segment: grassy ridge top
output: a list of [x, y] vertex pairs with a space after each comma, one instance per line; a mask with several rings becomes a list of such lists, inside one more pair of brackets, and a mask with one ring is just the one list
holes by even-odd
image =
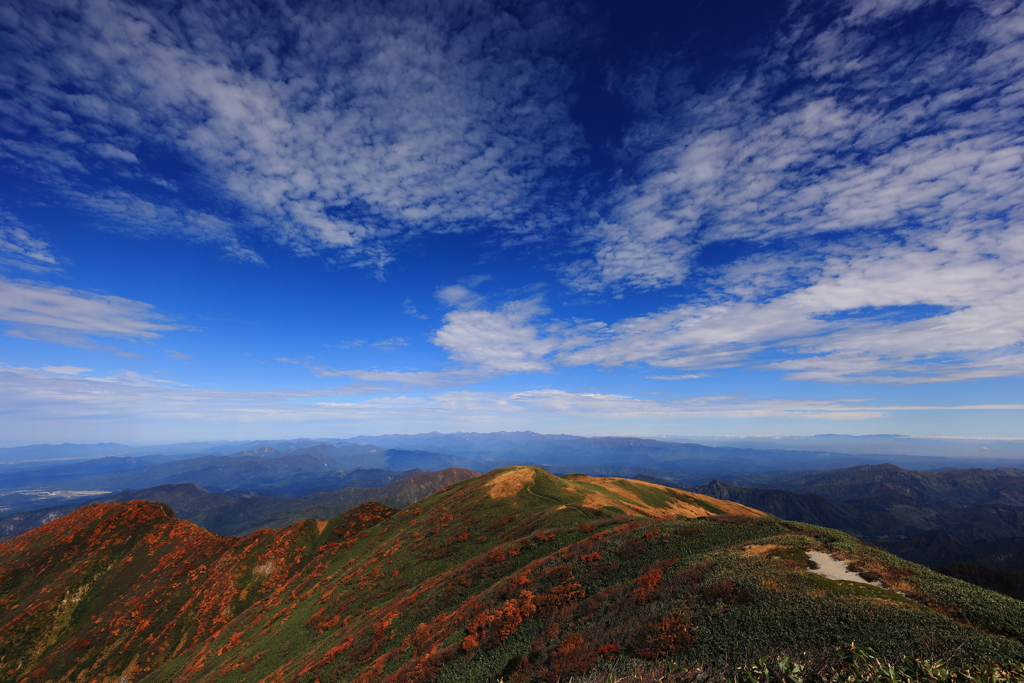
[[[240, 538], [223, 539], [168, 516], [165, 507], [138, 503], [89, 508], [0, 546], [0, 636], [6, 647], [0, 657], [0, 681], [113, 679], [160, 681], [420, 681], [555, 680], [628, 659], [737, 664], [778, 651], [824, 650], [856, 641], [884, 653], [947, 651], [965, 661], [1024, 661], [1024, 605], [902, 561], [837, 531], [778, 520], [740, 506], [641, 482], [579, 476], [556, 477], [539, 468], [507, 468], [456, 484], [402, 511], [370, 503], [320, 525], [310, 522]], [[846, 558], [900, 591], [857, 591], [806, 572], [799, 554], [813, 548]]]
[[723, 514], [736, 514], [754, 516], [765, 516], [762, 512], [741, 504], [718, 500], [705, 495], [688, 492], [639, 480], [571, 474], [558, 477], [539, 467], [514, 466], [495, 470], [473, 481], [467, 491], [474, 490], [479, 495], [486, 494], [497, 508], [503, 504], [515, 510], [530, 508], [547, 509], [557, 502], [554, 513], [568, 506], [603, 515], [632, 515], [651, 518], [692, 518]]

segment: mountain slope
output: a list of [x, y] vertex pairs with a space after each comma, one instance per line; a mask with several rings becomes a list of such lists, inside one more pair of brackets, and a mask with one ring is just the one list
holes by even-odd
[[4, 617], [0, 623], [0, 671], [4, 680], [72, 679], [83, 671], [90, 675], [115, 671], [124, 676], [209, 639], [246, 606], [274, 594], [278, 577], [291, 575], [305, 563], [317, 534], [316, 523], [308, 522], [283, 531], [262, 531], [244, 538], [222, 538], [182, 520], [175, 520], [167, 505], [141, 502], [93, 504], [55, 522], [3, 543], [0, 601]]
[[[0, 655], [0, 681], [116, 679], [158, 681], [494, 681], [563, 680], [617, 658], [718, 664], [724, 668], [776, 652], [824, 651], [856, 641], [885, 653], [947, 651], [960, 662], [1024, 660], [1024, 604], [899, 560], [832, 529], [779, 521], [744, 506], [637, 481], [554, 476], [538, 468], [507, 468], [456, 484], [400, 512], [369, 504], [320, 525], [311, 521], [242, 538], [218, 538], [169, 515], [164, 506], [141, 503], [93, 505], [0, 545], [0, 638], [7, 646]], [[821, 550], [854, 561], [903, 595], [881, 588], [852, 586], [805, 571], [807, 550]]]
[[1024, 571], [1024, 537], [1011, 537], [992, 540], [983, 540], [968, 542], [952, 534], [940, 531], [926, 531], [892, 546], [893, 552], [912, 561], [931, 566], [956, 562], [969, 562], [981, 564], [997, 570]]
[[[896, 548], [907, 539], [923, 532], [941, 531], [954, 534], [965, 542], [987, 541], [1024, 535], [1024, 507], [999, 505], [950, 505], [923, 502], [902, 494], [889, 492], [862, 498], [832, 500], [813, 493], [798, 493], [785, 490], [739, 487], [716, 479], [707, 484], [689, 489], [707, 495], [748, 505], [786, 519], [836, 528], [874, 543]], [[921, 562], [920, 556], [900, 555]]]
[[836, 500], [845, 500], [891, 494], [901, 495], [921, 503], [959, 506], [984, 505], [1024, 506], [1024, 469], [1001, 467], [989, 470], [977, 468], [925, 471], [907, 470], [892, 464], [873, 464], [833, 470], [809, 472], [794, 472], [757, 477], [757, 486], [770, 486], [800, 493], [814, 494]]
[[867, 526], [861, 513], [852, 505], [813, 494], [803, 494], [777, 489], [752, 488], [736, 486], [720, 480], [713, 480], [702, 486], [687, 488], [692, 491], [724, 500], [738, 502], [764, 511], [784, 519], [802, 522], [844, 530], [855, 535], [862, 536], [858, 531]]

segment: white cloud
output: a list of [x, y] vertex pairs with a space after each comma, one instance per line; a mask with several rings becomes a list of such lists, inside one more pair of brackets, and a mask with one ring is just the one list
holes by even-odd
[[448, 351], [453, 360], [499, 372], [544, 372], [550, 370], [550, 364], [543, 358], [562, 344], [559, 338], [545, 334], [533, 323], [534, 319], [547, 312], [536, 298], [506, 303], [495, 310], [460, 309], [447, 313], [444, 318], [444, 324], [434, 335], [433, 342]]
[[[1024, 187], [1016, 148], [973, 156], [967, 152], [985, 135], [946, 151], [929, 147], [933, 138], [894, 144], [873, 162], [879, 169], [917, 144], [918, 156], [888, 171], [886, 183], [866, 182], [875, 172], [849, 164], [799, 191], [777, 184], [772, 191], [789, 197], [834, 187], [846, 192], [859, 182], [865, 195], [844, 199], [845, 216], [871, 217], [868, 223], [806, 220], [761, 222], [740, 220], [707, 228], [711, 237], [764, 237], [820, 231], [837, 231], [816, 240], [793, 240], [786, 248], [762, 251], [721, 268], [695, 302], [609, 323], [551, 321], [536, 300], [483, 309], [483, 299], [460, 284], [439, 290], [437, 298], [454, 307], [433, 339], [456, 361], [502, 373], [547, 371], [556, 366], [596, 365], [610, 367], [638, 364], [679, 369], [751, 367], [785, 371], [787, 378], [818, 381], [904, 384], [1024, 375], [1024, 322], [1019, 309], [1024, 297], [1024, 221], [1017, 204]], [[976, 162], [943, 190], [940, 172], [946, 160], [966, 154]], [[801, 126], [830, 116], [822, 110], [800, 114]], [[764, 187], [764, 182], [747, 175], [739, 184]], [[644, 277], [659, 271], [642, 257]], [[688, 175], [715, 176], [711, 171], [689, 168]], [[745, 211], [749, 208], [722, 203], [723, 211]], [[791, 136], [763, 134], [766, 140], [786, 140]], [[732, 197], [722, 190], [714, 199], [724, 203]], [[642, 253], [645, 244], [641, 239], [633, 246]], [[858, 232], [839, 230], [860, 225]]]
[[86, 372], [91, 372], [92, 370], [88, 368], [73, 366], [43, 366], [41, 369], [47, 372], [62, 375], [79, 375]]
[[454, 308], [469, 309], [479, 308], [484, 303], [484, 298], [467, 287], [461, 284], [457, 284], [439, 288], [435, 295], [437, 299], [447, 306]]
[[[909, 13], [923, 3], [870, 1], [841, 4], [830, 24], [808, 20], [807, 4], [793, 3], [787, 25], [746, 69], [700, 91], [679, 86], [686, 78], [670, 68], [637, 76], [624, 90], [648, 117], [629, 132], [623, 149], [633, 151], [640, 171], [632, 184], [620, 185], [606, 220], [593, 229], [594, 257], [568, 266], [565, 277], [580, 290], [630, 286], [652, 289], [691, 281], [699, 293], [687, 304], [619, 321], [548, 358], [558, 364], [616, 366], [635, 363], [674, 368], [757, 367], [786, 371], [789, 378], [821, 381], [914, 383], [1019, 375], [1024, 371], [1024, 325], [1019, 314], [1024, 288], [1024, 132], [1019, 113], [1024, 102], [1024, 7], [964, 4], [946, 9], [962, 13], [960, 22], [915, 24]], [[711, 270], [694, 261], [703, 248], [725, 241], [746, 243], [756, 254]]]
[[760, 367], [787, 371], [789, 378], [821, 381], [912, 383], [1020, 375], [1024, 369], [1024, 327], [1019, 302], [1024, 300], [1024, 232], [1016, 226], [985, 231], [969, 230], [923, 231], [897, 239], [857, 240], [850, 244], [833, 244], [826, 259], [814, 259], [816, 272], [803, 274], [811, 283], [781, 294], [775, 291], [778, 279], [771, 274], [801, 263], [801, 255], [758, 256], [738, 263], [723, 276], [724, 289], [717, 302], [681, 306], [652, 314], [619, 321], [589, 336], [588, 342], [560, 353], [556, 360], [562, 364], [615, 366], [634, 363], [673, 368]]
[[418, 319], [425, 320], [430, 318], [422, 313], [421, 315], [414, 305], [411, 299], [406, 299], [403, 305], [403, 313]]
[[57, 286], [47, 283], [0, 278], [0, 319], [15, 325], [15, 332], [22, 332], [20, 336], [41, 337], [73, 344], [79, 334], [108, 337], [150, 339], [158, 337], [164, 332], [181, 329], [180, 325], [170, 323], [166, 317], [156, 312], [152, 305], [116, 296], [102, 295]]
[[393, 337], [385, 339], [373, 343], [372, 346], [385, 351], [391, 351], [401, 347], [408, 346], [408, 341], [402, 337]]
[[[10, 15], [20, 17], [5, 36], [0, 73], [14, 97], [0, 104], [4, 137], [0, 155], [31, 168], [83, 200], [91, 194], [90, 178], [113, 165], [138, 174], [148, 165], [144, 148], [181, 155], [197, 165], [217, 192], [263, 225], [275, 239], [303, 254], [326, 249], [353, 263], [379, 266], [388, 262], [390, 243], [421, 233], [463, 231], [482, 225], [502, 227], [513, 233], [544, 228], [534, 206], [548, 170], [575, 165], [582, 138], [571, 120], [565, 92], [573, 76], [558, 57], [583, 36], [574, 14], [546, 2], [521, 3], [513, 13], [498, 6], [431, 5], [415, 2], [270, 4], [257, 11], [212, 0], [197, 2], [177, 11], [120, 0], [84, 0], [72, 14], [58, 0], [10, 4]], [[156, 195], [133, 199], [155, 205], [147, 230], [181, 231], [237, 246], [237, 227], [196, 225], [184, 206]], [[122, 219], [124, 212], [93, 201], [89, 208]], [[253, 259], [243, 246], [228, 251]]]
[[186, 239], [219, 245], [227, 255], [240, 261], [262, 264], [263, 260], [261, 256], [243, 244], [230, 223], [210, 213], [196, 210], [179, 204], [170, 204], [151, 201], [121, 190], [109, 189], [86, 191], [67, 189], [63, 193], [86, 208], [91, 209], [121, 227], [140, 235], [170, 233]]
[[[442, 371], [389, 371], [367, 370], [346, 370], [336, 369], [325, 366], [311, 366], [311, 370], [319, 377], [349, 377], [358, 381], [373, 384], [397, 384], [401, 385], [433, 388], [446, 387], [481, 381], [494, 375], [494, 371], [487, 369], [457, 369]], [[351, 386], [344, 389], [349, 392]]]
[[[684, 370], [737, 367], [783, 370], [788, 378], [818, 381], [909, 384], [1024, 374], [1024, 321], [1019, 310], [1024, 297], [1024, 223], [1007, 226], [997, 223], [983, 231], [976, 227], [923, 230], [906, 234], [856, 236], [803, 251], [758, 254], [725, 267], [700, 301], [610, 323], [551, 320], [536, 300], [495, 308], [451, 311], [433, 341], [450, 352], [452, 359], [506, 372], [547, 370], [558, 365], [619, 367], [638, 364]], [[660, 379], [693, 375], [657, 375]]]
[[137, 164], [139, 160], [133, 152], [128, 151], [107, 143], [92, 145], [93, 151], [100, 156], [109, 159], [114, 159], [131, 163]]
[[57, 261], [50, 251], [50, 246], [45, 242], [32, 236], [30, 231], [12, 214], [0, 209], [0, 267], [12, 267], [31, 272], [40, 272], [56, 269]]
[[707, 373], [688, 373], [690, 374], [670, 375], [649, 376], [648, 379], [663, 380], [681, 380], [702, 378], [712, 376]]
[[641, 399], [622, 394], [545, 389], [513, 392], [444, 391], [428, 396], [403, 395], [341, 400], [346, 388], [299, 391], [234, 391], [199, 389], [158, 382], [133, 372], [123, 372], [103, 379], [51, 374], [31, 369], [0, 366], [0, 402], [8, 407], [14, 432], [7, 438], [25, 438], [18, 430], [48, 428], [55, 438], [69, 438], [76, 433], [107, 433], [128, 428], [138, 435], [180, 428], [181, 420], [188, 420], [194, 431], [236, 429], [248, 435], [265, 424], [278, 431], [288, 425], [324, 425], [341, 432], [367, 431], [368, 425], [380, 430], [396, 423], [448, 429], [516, 424], [587, 425], [598, 423], [611, 432], [621, 425], [668, 426], [689, 419], [724, 419], [869, 420], [897, 413], [945, 413], [989, 411], [1022, 412], [1024, 404], [931, 406], [925, 405], [896, 406], [878, 405], [871, 399], [753, 399], [736, 396], [708, 396], [677, 400]]
[[[604, 322], [553, 320], [537, 299], [494, 305], [472, 290], [485, 275], [439, 289], [435, 296], [451, 308], [432, 340], [465, 368], [437, 373], [365, 371], [363, 380], [440, 383], [454, 377], [549, 371], [560, 366], [646, 366], [696, 371], [725, 367], [765, 367], [805, 381], [910, 383], [1021, 375], [1024, 349], [1020, 304], [1024, 297], [1024, 8], [1015, 5], [952, 3], [945, 9], [959, 21], [913, 23], [919, 0], [866, 0], [829, 5], [827, 22], [805, 3], [794, 2], [778, 33], [743, 68], [695, 89], [669, 55], [622, 86], [640, 116], [619, 150], [627, 162], [602, 220], [582, 227], [593, 254], [566, 267], [566, 279], [579, 290], [665, 287], [694, 282], [680, 304]], [[300, 254], [329, 249], [342, 261], [379, 266], [390, 260], [390, 244], [417, 234], [499, 227], [536, 237], [556, 222], [545, 176], [575, 164], [581, 141], [564, 96], [573, 75], [556, 57], [580, 38], [574, 18], [544, 3], [524, 6], [515, 18], [494, 6], [471, 11], [461, 6], [304, 4], [300, 10], [278, 5], [250, 16], [219, 2], [194, 2], [175, 16], [120, 0], [83, 0], [78, 16], [57, 11], [58, 2], [10, 3], [1, 20], [11, 27], [0, 71], [13, 97], [0, 103], [1, 155], [50, 180], [66, 197], [136, 233], [163, 231], [219, 245], [236, 258], [260, 261], [235, 223], [222, 217], [235, 209]], [[205, 211], [169, 197], [90, 185], [105, 170], [148, 179], [146, 148], [183, 156], [202, 170], [222, 209]], [[9, 334], [57, 339], [93, 322], [40, 304], [4, 314], [20, 326]], [[0, 231], [0, 255], [29, 269], [54, 266], [49, 247], [21, 228]], [[703, 266], [697, 255], [710, 246], [739, 242], [757, 253], [722, 267]], [[141, 308], [123, 316], [154, 335], [165, 321]], [[96, 305], [103, 297], [40, 286]], [[424, 317], [406, 300], [404, 312]]]
[[[839, 4], [838, 16], [824, 28], [809, 18], [809, 5], [794, 2], [787, 27], [757, 58], [755, 67], [725, 79], [700, 94], [679, 85], [672, 70], [638, 76], [626, 90], [638, 103], [655, 100], [650, 116], [628, 135], [623, 149], [635, 151], [641, 172], [634, 183], [620, 187], [608, 219], [594, 229], [595, 257], [574, 264], [566, 274], [577, 287], [594, 290], [617, 282], [646, 288], [677, 284], [687, 278], [698, 250], [715, 241], [793, 239], [852, 230], [941, 231], [951, 228], [988, 230], [993, 220], [1005, 227], [1024, 220], [1024, 135], [1018, 112], [1024, 96], [1024, 7], [959, 5], [963, 20], [954, 24], [917, 24], [906, 14], [921, 2], [871, 2]], [[887, 30], [901, 35], [890, 40]]]
[[344, 340], [333, 346], [337, 348], [344, 349], [348, 349], [357, 348], [365, 344], [366, 344], [366, 340], [358, 339], [352, 340]]

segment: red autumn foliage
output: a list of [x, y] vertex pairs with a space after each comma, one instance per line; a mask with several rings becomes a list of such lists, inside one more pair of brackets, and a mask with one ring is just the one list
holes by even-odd
[[679, 654], [689, 648], [696, 640], [691, 631], [692, 624], [689, 618], [683, 615], [670, 615], [647, 623], [638, 634], [639, 646], [634, 648], [634, 653], [642, 658], [657, 659]]
[[669, 560], [656, 562], [643, 574], [636, 580], [632, 595], [638, 604], [645, 604], [650, 597], [652, 592], [657, 588], [661, 581], [665, 570], [670, 567], [675, 563], [675, 557]]
[[744, 603], [749, 599], [749, 595], [746, 589], [739, 588], [731, 581], [723, 579], [714, 582], [705, 588], [704, 594], [706, 599], [711, 602], [721, 601], [728, 604], [740, 604]]
[[508, 600], [496, 610], [482, 613], [471, 622], [467, 629], [468, 635], [463, 640], [461, 646], [464, 651], [470, 652], [482, 644], [487, 647], [491, 647], [507, 639], [524, 620], [532, 616], [537, 610], [533, 593], [524, 590], [518, 597]]
[[586, 642], [582, 634], [574, 633], [566, 637], [551, 653], [548, 659], [548, 667], [550, 674], [561, 680], [573, 674], [585, 673], [594, 663], [600, 655], [591, 643]]
[[[390, 508], [367, 508], [331, 522], [326, 544], [308, 529], [269, 530], [244, 539], [218, 538], [187, 523], [154, 516], [148, 523], [160, 533], [139, 532], [146, 550], [123, 562], [145, 567], [145, 586], [134, 596], [91, 616], [87, 630], [103, 647], [144, 647], [137, 676], [172, 658], [182, 656], [181, 677], [198, 683], [210, 683], [263, 661], [249, 679], [278, 683], [341, 680], [404, 683], [434, 680], [441, 668], [479, 657], [508, 656], [496, 647], [525, 647], [523, 632], [542, 633], [526, 658], [516, 649], [504, 672], [505, 680], [562, 680], [588, 670], [598, 659], [644, 652], [680, 652], [693, 643], [690, 622], [670, 623], [664, 618], [633, 618], [636, 602], [655, 605], [642, 610], [646, 616], [666, 609], [658, 600], [681, 586], [667, 563], [655, 563], [611, 586], [600, 579], [624, 567], [635, 573], [638, 563], [627, 563], [618, 549], [635, 540], [648, 552], [661, 541], [628, 519], [566, 524], [564, 538], [580, 538], [573, 528], [591, 535], [563, 547], [539, 545], [556, 539], [551, 520], [539, 514], [519, 518], [512, 514], [488, 525], [499, 537], [478, 536], [486, 527], [472, 524], [472, 512], [491, 502], [464, 504], [465, 486], [442, 506], [434, 501], [411, 507], [390, 523]], [[171, 621], [156, 610], [140, 609], [143, 592], [148, 600], [183, 610]], [[118, 672], [74, 670], [68, 680], [103, 680]], [[258, 650], [263, 638], [277, 643], [255, 658], [245, 657], [241, 643]], [[422, 564], [432, 556], [440, 559], [454, 555], [465, 560]], [[454, 545], [473, 539], [484, 545], [475, 550]], [[287, 650], [299, 631], [304, 650]], [[108, 539], [96, 545], [107, 552], [118, 543]]]

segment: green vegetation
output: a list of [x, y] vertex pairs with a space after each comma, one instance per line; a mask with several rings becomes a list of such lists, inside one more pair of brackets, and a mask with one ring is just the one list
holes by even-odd
[[895, 592], [869, 584], [852, 581], [831, 579], [817, 574], [811, 574], [810, 579], [823, 588], [836, 595], [852, 595], [862, 597], [896, 601], [911, 605], [917, 604], [911, 600]]
[[[1024, 604], [898, 559], [838, 531], [758, 516], [644, 483], [556, 477], [538, 468], [508, 468], [457, 484], [401, 511], [369, 503], [329, 522], [322, 530], [311, 522], [243, 538], [221, 539], [137, 502], [130, 534], [116, 505], [80, 512], [0, 546], [0, 640], [13, 646], [0, 655], [0, 681], [129, 677], [149, 682], [356, 681], [364, 683], [561, 681], [659, 670], [680, 680], [730, 680], [694, 677], [714, 663], [716, 675], [773, 676], [735, 680], [776, 680], [784, 661], [815, 671], [854, 641], [881, 662], [936, 661], [964, 670], [990, 661], [1007, 667], [1024, 660]], [[839, 555], [900, 593], [807, 573], [807, 549]], [[701, 502], [717, 509], [714, 515], [680, 519], [678, 511]], [[65, 597], [87, 585], [71, 618], [60, 621]], [[91, 543], [110, 537], [105, 551], [121, 553], [115, 570]], [[631, 515], [617, 513], [592, 501], [618, 501]]]
[[903, 655], [890, 660], [880, 658], [872, 649], [853, 646], [822, 657], [796, 656], [762, 657], [755, 663], [730, 671], [724, 671], [713, 664], [685, 667], [672, 662], [647, 663], [634, 661], [627, 664], [608, 667], [610, 671], [597, 671], [570, 679], [573, 683], [881, 683], [991, 683], [1019, 681], [1024, 677], [1024, 671], [1017, 665], [1001, 666], [992, 662], [973, 667], [955, 667], [942, 660], [922, 659]]

